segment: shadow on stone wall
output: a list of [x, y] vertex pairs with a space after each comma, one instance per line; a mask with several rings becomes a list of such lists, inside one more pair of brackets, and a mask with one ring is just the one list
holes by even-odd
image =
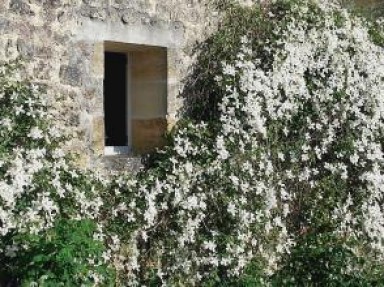
[[189, 74], [185, 79], [183, 83], [183, 92], [179, 95], [182, 99], [183, 103], [183, 107], [178, 118], [185, 118], [194, 121], [202, 121], [211, 122], [217, 120], [219, 115], [218, 104], [223, 96], [223, 90], [218, 86], [216, 77], [222, 75], [223, 62], [232, 63], [240, 50], [241, 46], [241, 37], [246, 35], [251, 39], [255, 39], [262, 36], [265, 31], [257, 23], [259, 9], [248, 9], [229, 2], [222, 1], [215, 8], [219, 11], [220, 23], [216, 32], [209, 37], [203, 42], [197, 44], [192, 51], [196, 58], [195, 64], [192, 67]]
[[[197, 45], [194, 50], [194, 53], [198, 54], [196, 62], [192, 67], [190, 74], [185, 78], [183, 84], [184, 88], [182, 93], [178, 96], [183, 99], [183, 106], [180, 112], [179, 118], [185, 118], [194, 121], [212, 121], [218, 118], [218, 104], [222, 96], [222, 92], [217, 85], [215, 77], [220, 71], [222, 66], [221, 61], [225, 59], [224, 55], [220, 55], [220, 52], [216, 48], [214, 44], [216, 36], [212, 36], [204, 42]], [[211, 55], [219, 53], [218, 57], [210, 57]]]

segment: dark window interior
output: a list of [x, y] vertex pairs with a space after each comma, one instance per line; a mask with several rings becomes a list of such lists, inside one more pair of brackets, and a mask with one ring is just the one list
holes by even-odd
[[105, 57], [104, 93], [105, 133], [106, 138], [105, 141], [105, 146], [128, 146], [127, 129], [127, 67], [126, 69], [127, 61], [127, 55], [119, 53], [106, 52]]

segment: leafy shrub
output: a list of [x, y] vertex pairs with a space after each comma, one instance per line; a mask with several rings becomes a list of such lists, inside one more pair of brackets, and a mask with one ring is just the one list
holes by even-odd
[[55, 221], [55, 225], [51, 228], [42, 233], [35, 235], [21, 235], [12, 237], [12, 241], [22, 241], [29, 246], [25, 250], [15, 251], [15, 256], [8, 256], [4, 254], [0, 257], [0, 261], [2, 264], [2, 278], [15, 278], [23, 286], [30, 286], [36, 284], [39, 286], [90, 286], [96, 284], [98, 279], [105, 285], [113, 284], [113, 282], [108, 282], [113, 276], [102, 261], [102, 253], [104, 249], [102, 242], [93, 240], [93, 236], [96, 231], [96, 224], [89, 220], [70, 220], [60, 219]]
[[49, 104], [50, 98], [38, 87], [25, 80], [20, 80], [17, 71], [20, 65], [16, 62], [3, 64], [0, 70], [0, 153], [0, 263], [1, 285], [6, 283], [27, 286], [33, 283], [43, 286], [58, 286], [93, 285], [99, 282], [108, 282], [114, 278], [102, 258], [104, 247], [103, 241], [98, 240], [99, 228], [93, 221], [100, 213], [102, 202], [98, 191], [102, 184], [94, 177], [76, 168], [62, 148], [66, 135], [65, 130], [51, 124], [55, 111]]

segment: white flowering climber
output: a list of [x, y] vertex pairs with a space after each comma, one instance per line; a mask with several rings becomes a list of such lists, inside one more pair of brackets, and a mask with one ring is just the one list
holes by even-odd
[[[377, 26], [351, 14], [334, 1], [298, 1], [278, 0], [262, 6], [270, 12], [258, 15], [275, 26], [262, 38], [240, 37], [241, 46], [235, 58], [222, 63], [222, 73], [215, 77], [224, 94], [220, 100], [218, 122], [214, 125], [190, 124], [177, 131], [168, 164], [164, 164], [164, 172], [141, 183], [141, 191], [145, 199], [146, 238], [159, 259], [161, 271], [169, 276], [180, 276], [193, 285], [205, 280], [215, 272], [223, 272], [228, 276], [238, 276], [250, 262], [258, 258], [265, 261], [265, 274], [273, 274], [278, 268], [279, 258], [296, 244], [297, 233], [303, 235], [321, 229], [324, 223], [318, 213], [324, 209], [334, 234], [347, 234], [351, 238], [370, 242], [369, 246], [383, 254], [384, 231], [383, 196], [383, 149], [382, 145], [384, 126], [384, 50], [373, 37], [372, 32]], [[334, 190], [328, 185], [332, 182]]]

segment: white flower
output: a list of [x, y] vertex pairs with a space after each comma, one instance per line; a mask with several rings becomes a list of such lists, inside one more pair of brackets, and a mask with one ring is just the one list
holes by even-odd
[[237, 215], [236, 214], [236, 208], [235, 203], [234, 205], [231, 201], [228, 205], [227, 209], [228, 213], [232, 215], [233, 216]]
[[30, 131], [28, 135], [28, 137], [32, 138], [33, 139], [42, 139], [44, 136], [43, 131], [38, 127], [33, 127]]
[[225, 160], [229, 157], [229, 153], [226, 149], [224, 140], [223, 136], [218, 136], [216, 140], [216, 151], [218, 154], [218, 158], [221, 160]]
[[216, 244], [212, 241], [207, 241], [203, 243], [203, 248], [212, 252], [215, 252], [216, 246]]
[[223, 72], [225, 75], [234, 76], [236, 74], [236, 70], [234, 66], [226, 64], [227, 63], [223, 63]]
[[12, 120], [9, 118], [5, 118], [0, 120], [0, 124], [4, 127], [9, 131], [11, 131], [13, 127], [13, 125]]

